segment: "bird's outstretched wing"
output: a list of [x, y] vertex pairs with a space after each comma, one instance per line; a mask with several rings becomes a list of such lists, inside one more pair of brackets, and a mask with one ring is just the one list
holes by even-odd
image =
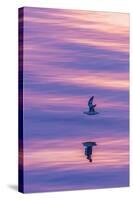
[[93, 103], [94, 96], [93, 96], [89, 99], [88, 104], [89, 108]]

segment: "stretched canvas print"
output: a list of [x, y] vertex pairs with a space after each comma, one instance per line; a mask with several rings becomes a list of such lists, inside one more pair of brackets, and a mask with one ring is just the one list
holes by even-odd
[[104, 188], [125, 187], [129, 185], [129, 14], [125, 13], [84, 11], [77, 10], [57, 9], [24, 7], [19, 9], [19, 191], [24, 193], [41, 192]]

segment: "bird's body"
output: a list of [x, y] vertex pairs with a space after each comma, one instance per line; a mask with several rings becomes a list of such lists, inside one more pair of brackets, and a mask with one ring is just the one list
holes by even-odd
[[93, 105], [93, 101], [94, 97], [93, 95], [89, 100], [88, 102], [89, 112], [95, 112], [95, 110], [96, 104]]
[[93, 102], [94, 96], [93, 96], [89, 99], [88, 103], [89, 111], [82, 112], [85, 114], [90, 115], [95, 115], [99, 113], [96, 111], [95, 110], [96, 104], [93, 104]]

